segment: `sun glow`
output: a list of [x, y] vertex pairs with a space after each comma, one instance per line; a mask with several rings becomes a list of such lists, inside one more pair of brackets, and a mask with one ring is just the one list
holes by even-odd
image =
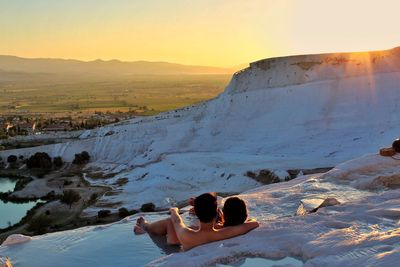
[[238, 1], [240, 0], [202, 1], [163, 1], [159, 0], [141, 1], [115, 0], [116, 1], [79, 0], [63, 1], [40, 0], [32, 1], [14, 0], [0, 2], [0, 35], [3, 39], [0, 43], [0, 54], [6, 54], [30, 57], [52, 57], [91, 60], [99, 58], [106, 59], [166, 61], [188, 64], [200, 65], [231, 66], [269, 57], [297, 54], [308, 54], [326, 52], [359, 51], [386, 49], [400, 45], [400, 17], [397, 13], [400, 8], [400, 2], [393, 0], [369, 1], [353, 0], [322, 1], [316, 0], [299, 1], [295, 0], [278, 1], [272, 0]]

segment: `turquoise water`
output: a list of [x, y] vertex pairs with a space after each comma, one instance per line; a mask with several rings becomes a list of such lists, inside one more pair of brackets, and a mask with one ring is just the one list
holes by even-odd
[[[109, 225], [101, 226], [94, 226], [62, 232], [48, 234], [40, 236], [35, 236], [31, 241], [21, 244], [9, 246], [0, 246], [0, 255], [9, 257], [14, 267], [48, 267], [52, 266], [63, 267], [80, 267], [95, 266], [99, 267], [118, 266], [125, 266], [134, 267], [143, 266], [152, 261], [166, 255], [179, 252], [180, 248], [176, 246], [170, 246], [166, 244], [165, 238], [159, 238], [151, 237], [147, 234], [141, 235], [134, 235], [132, 230], [137, 216], [133, 216], [130, 220], [124, 220], [120, 222]], [[272, 260], [261, 258], [245, 258], [232, 265], [217, 265], [220, 266], [256, 266], [303, 266], [303, 262], [294, 258], [287, 257], [280, 260]], [[156, 215], [145, 215], [149, 221], [153, 221], [165, 218], [168, 215]]]
[[[69, 231], [49, 234], [35, 237], [32, 241], [21, 244], [9, 246], [0, 246], [0, 254], [9, 257], [14, 267], [48, 267], [52, 266], [63, 267], [80, 267], [95, 266], [99, 267], [112, 266], [131, 266], [129, 267], [143, 266], [152, 261], [168, 254], [181, 251], [179, 247], [166, 245], [166, 239], [160, 238], [151, 238], [148, 234], [140, 235], [135, 235], [132, 231], [136, 217], [130, 221], [118, 223], [106, 226], [81, 228]], [[165, 218], [165, 216], [150, 215], [145, 217], [151, 221]]]
[[[0, 200], [0, 228], [5, 228], [18, 222], [25, 216], [27, 211], [34, 207], [38, 201], [33, 201], [26, 203], [20, 204], [8, 202], [6, 203]], [[16, 181], [10, 179], [4, 178], [0, 178], [0, 192], [13, 191], [16, 183]]]
[[254, 258], [244, 258], [235, 263], [231, 265], [226, 265], [220, 264], [216, 266], [221, 267], [233, 267], [231, 266], [240, 267], [258, 267], [256, 266], [271, 267], [288, 266], [295, 267], [299, 266], [300, 267], [304, 265], [305, 264], [301, 261], [297, 259], [290, 257], [286, 257], [282, 259], [278, 260], [274, 260], [263, 258], [258, 257]]

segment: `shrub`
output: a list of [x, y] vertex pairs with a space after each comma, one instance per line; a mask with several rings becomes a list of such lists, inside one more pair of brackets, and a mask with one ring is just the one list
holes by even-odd
[[8, 156], [7, 161], [9, 163], [15, 163], [17, 160], [17, 156], [13, 155], [9, 155], [11, 156]]
[[32, 172], [32, 174], [37, 176], [38, 178], [42, 178], [52, 170], [48, 169], [34, 169]]
[[48, 217], [44, 215], [41, 215], [37, 217], [32, 219], [29, 224], [27, 230], [31, 232], [34, 232], [34, 234], [38, 235], [46, 233], [47, 228], [49, 227], [51, 223], [51, 219]]
[[82, 156], [84, 160], [89, 161], [90, 160], [90, 156], [88, 152], [86, 151], [84, 151], [81, 153], [81, 157]]
[[137, 213], [138, 213], [138, 211], [134, 209], [133, 209], [129, 211], [129, 215], [133, 215]]
[[259, 173], [258, 177], [257, 177], [260, 182], [265, 184], [278, 183], [280, 182], [280, 178], [272, 171], [268, 170], [261, 170]]
[[71, 209], [72, 205], [72, 204], [80, 200], [81, 198], [81, 197], [78, 192], [77, 192], [73, 190], [64, 190], [63, 193], [63, 195], [60, 200], [62, 204], [63, 203], [68, 204]]
[[251, 171], [247, 171], [245, 175], [246, 176], [250, 177], [251, 178], [256, 178], [257, 177], [256, 173], [255, 173]]
[[62, 159], [62, 157], [58, 156], [53, 159], [53, 164], [58, 168], [62, 167], [62, 166], [64, 163]]
[[73, 182], [69, 180], [64, 180], [63, 185], [63, 186], [67, 186], [73, 184]]
[[45, 196], [40, 199], [45, 200], [54, 200], [58, 198], [60, 198], [60, 196], [55, 194], [55, 192], [53, 189], [52, 191], [48, 192]]
[[90, 156], [88, 152], [86, 151], [84, 151], [78, 154], [75, 154], [75, 157], [73, 161], [73, 164], [85, 164], [89, 162], [90, 158]]
[[91, 205], [95, 203], [98, 197], [98, 194], [97, 193], [93, 193], [93, 195], [92, 193], [88, 201], [88, 204]]
[[245, 176], [247, 176], [263, 184], [269, 184], [281, 182], [279, 178], [274, 172], [267, 169], [263, 169], [265, 170], [259, 170], [261, 171], [257, 174], [251, 171], [247, 171], [245, 174]]
[[111, 211], [109, 210], [100, 210], [98, 213], [98, 218], [103, 218], [108, 217], [111, 213]]
[[47, 169], [51, 169], [52, 167], [52, 162], [51, 158], [47, 153], [43, 152], [37, 152], [27, 160], [27, 167], [31, 169], [32, 168]]
[[118, 212], [120, 218], [122, 218], [126, 217], [130, 215], [130, 212], [125, 208], [123, 207], [119, 209]]
[[151, 203], [146, 203], [142, 205], [140, 210], [143, 212], [154, 212], [155, 210], [155, 204]]

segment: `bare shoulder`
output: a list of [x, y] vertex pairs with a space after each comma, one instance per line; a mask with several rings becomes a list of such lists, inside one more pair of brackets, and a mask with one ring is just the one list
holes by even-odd
[[202, 244], [207, 243], [213, 241], [207, 239], [207, 234], [203, 234], [188, 228], [181, 232], [179, 236], [178, 236], [180, 241], [182, 245], [183, 250], [186, 251], [192, 248]]
[[190, 228], [186, 227], [182, 228], [176, 232], [179, 240], [180, 240], [182, 244], [188, 243], [192, 243], [196, 238], [196, 231]]

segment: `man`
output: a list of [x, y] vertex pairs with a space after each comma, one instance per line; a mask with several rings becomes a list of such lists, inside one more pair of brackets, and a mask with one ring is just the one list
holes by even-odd
[[171, 208], [171, 217], [167, 219], [152, 223], [147, 223], [141, 216], [138, 220], [134, 230], [136, 234], [140, 234], [146, 231], [152, 234], [166, 235], [168, 244], [181, 244], [184, 251], [200, 245], [225, 239], [244, 234], [259, 226], [258, 222], [254, 221], [249, 221], [239, 225], [226, 227], [216, 230], [215, 225], [217, 218], [218, 211], [217, 204], [217, 199], [215, 195], [210, 193], [205, 193], [195, 198], [194, 203], [194, 211], [200, 222], [200, 227], [196, 230], [192, 229], [185, 225], [181, 217], [180, 217], [178, 208]]

